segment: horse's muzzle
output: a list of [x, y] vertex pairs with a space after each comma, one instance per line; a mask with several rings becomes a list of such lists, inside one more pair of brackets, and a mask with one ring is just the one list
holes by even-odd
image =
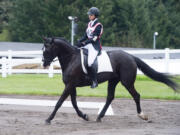
[[48, 69], [50, 65], [51, 64], [44, 61], [43, 64], [44, 69]]
[[44, 66], [43, 65], [44, 69], [49, 69], [49, 66]]

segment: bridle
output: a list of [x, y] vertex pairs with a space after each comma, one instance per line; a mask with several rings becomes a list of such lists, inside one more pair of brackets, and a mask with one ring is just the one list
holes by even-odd
[[[58, 61], [58, 60], [59, 59], [55, 58], [51, 61], [53, 62]], [[45, 46], [43, 46], [41, 50], [44, 52], [45, 50]], [[42, 54], [42, 62], [46, 61], [44, 60], [44, 56]]]

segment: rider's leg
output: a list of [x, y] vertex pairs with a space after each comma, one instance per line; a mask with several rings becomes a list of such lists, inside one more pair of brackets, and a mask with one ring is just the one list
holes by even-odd
[[92, 44], [88, 44], [87, 46], [88, 50], [88, 72], [90, 79], [91, 77], [92, 83], [91, 88], [94, 88], [98, 86], [97, 77], [97, 70], [93, 63], [94, 63], [95, 60], [98, 54], [98, 51], [95, 50]]
[[97, 69], [95, 65], [94, 64], [90, 67], [88, 67], [88, 74], [92, 82], [91, 87], [92, 88], [94, 88], [98, 86], [97, 75]]

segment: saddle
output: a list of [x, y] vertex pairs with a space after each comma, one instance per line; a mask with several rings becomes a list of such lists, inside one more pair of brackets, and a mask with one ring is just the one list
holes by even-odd
[[[92, 66], [94, 66], [96, 69], [97, 73], [104, 72], [113, 72], [111, 63], [109, 57], [106, 52], [107, 51], [103, 51], [99, 52], [97, 57], [94, 62]], [[81, 65], [84, 73], [87, 74], [88, 74], [87, 70], [88, 66], [88, 50], [84, 48], [80, 48], [81, 58]]]
[[[83, 52], [84, 60], [84, 66], [87, 71], [88, 65], [88, 49], [82, 48]], [[96, 70], [97, 73], [98, 66], [97, 57], [96, 58], [93, 64], [92, 65]], [[98, 57], [101, 53], [100, 51], [98, 54]]]

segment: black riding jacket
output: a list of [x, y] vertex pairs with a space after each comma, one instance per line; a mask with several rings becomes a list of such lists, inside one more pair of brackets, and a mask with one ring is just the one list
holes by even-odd
[[[92, 43], [93, 46], [98, 52], [101, 51], [102, 48], [100, 40], [101, 34], [102, 34], [101, 31], [103, 29], [102, 24], [99, 24], [99, 26], [98, 24], [93, 32], [93, 34], [92, 38], [88, 38], [87, 33], [86, 31], [84, 35], [79, 41], [80, 42], [82, 42], [80, 43], [84, 42], [86, 46], [88, 43]], [[98, 23], [99, 23], [97, 19], [92, 26], [92, 27], [96, 25]], [[95, 41], [94, 38], [96, 35], [97, 37], [97, 38]]]

